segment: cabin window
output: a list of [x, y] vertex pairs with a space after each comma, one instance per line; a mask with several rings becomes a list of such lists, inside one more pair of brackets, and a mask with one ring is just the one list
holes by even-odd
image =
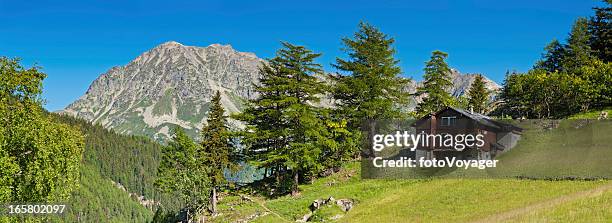
[[441, 126], [454, 126], [456, 123], [456, 116], [449, 116], [447, 117], [442, 117], [441, 122]]

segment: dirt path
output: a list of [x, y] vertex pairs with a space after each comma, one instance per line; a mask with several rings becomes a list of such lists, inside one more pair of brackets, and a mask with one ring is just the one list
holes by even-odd
[[245, 198], [248, 200], [256, 203], [262, 208], [266, 211], [273, 214], [274, 215], [285, 222], [294, 222], [292, 221], [287, 219], [283, 217], [279, 214], [278, 213], [273, 211], [265, 206], [265, 201], [263, 201], [259, 199], [253, 198], [249, 196], [244, 194], [240, 194], [240, 196]]
[[524, 215], [536, 210], [553, 207], [560, 204], [572, 201], [583, 198], [587, 198], [594, 197], [598, 196], [609, 190], [612, 190], [612, 183], [611, 183], [590, 190], [582, 191], [571, 194], [566, 195], [553, 199], [544, 201], [527, 206], [501, 213], [490, 216], [473, 222], [478, 223], [498, 222], [511, 219], [520, 216]]

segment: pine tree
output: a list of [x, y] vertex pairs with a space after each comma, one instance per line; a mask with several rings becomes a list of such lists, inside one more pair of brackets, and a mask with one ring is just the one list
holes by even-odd
[[[393, 45], [395, 40], [391, 38], [372, 25], [361, 22], [358, 31], [350, 38], [344, 38], [342, 41], [345, 46], [343, 50], [348, 54], [348, 59], [337, 58], [334, 67], [346, 74], [334, 76], [335, 87], [332, 92], [337, 108], [335, 112], [339, 117], [339, 121], [346, 120], [347, 124], [351, 139], [345, 141], [345, 152], [349, 153], [358, 150], [363, 137], [371, 138], [375, 127], [375, 120], [399, 118], [405, 116], [399, 108], [406, 103], [409, 95], [404, 89], [411, 80], [400, 77], [402, 70], [398, 65], [399, 61], [394, 58], [396, 51]], [[368, 121], [368, 135], [362, 135], [362, 129]], [[364, 150], [363, 156], [370, 156], [374, 151]]]
[[250, 101], [249, 105], [241, 115], [235, 117], [247, 123], [247, 128], [243, 133], [244, 137], [243, 142], [249, 146], [248, 158], [256, 165], [268, 169], [275, 175], [279, 184], [281, 175], [289, 173], [292, 178], [291, 189], [292, 195], [298, 192], [299, 177], [321, 169], [320, 156], [326, 145], [334, 144], [324, 123], [321, 109], [313, 106], [321, 100], [317, 97], [324, 92], [324, 84], [317, 79], [314, 74], [322, 73], [321, 66], [313, 61], [321, 54], [316, 54], [302, 46], [298, 46], [284, 42], [282, 49], [278, 50], [275, 58], [268, 60], [268, 63], [262, 65], [260, 84], [255, 89], [260, 93], [260, 97]]
[[278, 183], [280, 179], [281, 172], [284, 171], [283, 164], [284, 160], [280, 159], [280, 155], [288, 143], [289, 136], [288, 134], [289, 124], [284, 115], [283, 111], [287, 109], [289, 105], [285, 99], [286, 95], [287, 82], [285, 74], [281, 71], [283, 65], [276, 58], [267, 60], [267, 63], [262, 63], [260, 67], [260, 73], [259, 84], [255, 85], [255, 90], [260, 96], [247, 102], [247, 106], [242, 113], [234, 115], [234, 118], [246, 122], [245, 130], [240, 132], [242, 139], [242, 143], [248, 146], [249, 148], [243, 153], [252, 165], [265, 169], [265, 177], [274, 175]]
[[565, 46], [561, 44], [558, 40], [555, 39], [545, 47], [545, 53], [542, 55], [542, 59], [538, 61], [534, 67], [536, 69], [543, 69], [549, 72], [562, 71], [562, 62], [566, 54], [566, 50]]
[[590, 35], [588, 33], [588, 23], [587, 19], [583, 18], [579, 18], [574, 24], [568, 38], [568, 44], [566, 48], [566, 54], [561, 62], [561, 65], [564, 71], [574, 74], [578, 73], [578, 70], [583, 66], [592, 64], [594, 58], [592, 55], [592, 50], [589, 44], [590, 39]]
[[237, 168], [235, 151], [230, 141], [230, 134], [226, 125], [226, 118], [221, 102], [221, 96], [218, 90], [211, 100], [211, 107], [208, 116], [207, 122], [202, 130], [202, 148], [199, 157], [202, 157], [202, 162], [198, 164], [209, 167], [207, 173], [211, 183], [211, 191], [209, 199], [211, 205], [210, 210], [214, 216], [217, 212], [217, 191], [218, 187], [226, 182], [224, 174], [224, 170], [234, 170]]
[[482, 75], [477, 75], [470, 87], [468, 94], [468, 107], [475, 112], [480, 113], [485, 113], [485, 107], [489, 99], [489, 93], [485, 86], [484, 79]]
[[396, 51], [393, 46], [395, 40], [389, 37], [374, 26], [361, 22], [358, 30], [351, 39], [346, 37], [342, 40], [345, 46], [345, 51], [348, 55], [348, 59], [337, 58], [334, 67], [348, 74], [344, 76], [340, 75], [336, 76], [336, 86], [333, 93], [338, 109], [347, 117], [351, 131], [356, 131], [360, 128], [363, 121], [368, 120], [397, 118], [403, 116], [397, 105], [406, 103], [409, 95], [403, 88], [409, 83], [409, 79], [400, 77], [401, 69], [398, 65], [399, 61], [394, 58]]
[[424, 97], [422, 102], [417, 105], [417, 114], [423, 116], [438, 111], [447, 106], [451, 106], [453, 103], [453, 97], [446, 91], [453, 85], [450, 76], [450, 69], [445, 61], [448, 55], [449, 54], [439, 51], [434, 51], [432, 54], [431, 59], [426, 63], [423, 86], [418, 88], [416, 94]]
[[588, 26], [588, 30], [590, 35], [590, 45], [592, 49], [599, 59], [605, 62], [612, 62], [612, 1], [608, 0], [605, 1], [608, 7], [594, 8], [595, 12], [595, 16], [590, 18]]

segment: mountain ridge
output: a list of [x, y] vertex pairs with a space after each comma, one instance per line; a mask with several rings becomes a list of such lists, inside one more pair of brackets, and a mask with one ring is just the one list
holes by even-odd
[[62, 112], [85, 119], [124, 134], [146, 135], [155, 139], [163, 139], [168, 137], [173, 126], [182, 126], [194, 135], [205, 120], [208, 102], [213, 92], [219, 90], [222, 94], [222, 103], [229, 113], [241, 111], [244, 98], [251, 98], [255, 96], [252, 84], [258, 77], [258, 66], [263, 61], [254, 54], [235, 51], [230, 45], [212, 44], [206, 47], [185, 46], [177, 42], [171, 41], [159, 45], [143, 53], [124, 66], [115, 66], [99, 77], [91, 84], [86, 93], [77, 100], [66, 107]]
[[[255, 53], [237, 51], [231, 45], [211, 44], [205, 47], [187, 46], [175, 41], [167, 41], [144, 52], [125, 65], [113, 67], [93, 81], [84, 95], [59, 112], [82, 118], [93, 123], [98, 123], [105, 127], [123, 134], [144, 135], [159, 141], [163, 141], [169, 138], [174, 127], [179, 126], [185, 129], [191, 136], [198, 137], [198, 131], [205, 122], [208, 110], [208, 104], [213, 93], [218, 90], [222, 93], [222, 103], [228, 114], [239, 112], [244, 108], [244, 102], [257, 96], [253, 86], [259, 80], [259, 66], [266, 61], [257, 57]], [[452, 68], [453, 88], [449, 90], [454, 96], [464, 95], [474, 78], [474, 74], [462, 74]], [[488, 89], [496, 91], [501, 87], [493, 81], [485, 77]], [[420, 83], [412, 80], [405, 89], [413, 94]], [[237, 127], [242, 126], [239, 122], [231, 120], [230, 125]], [[327, 105], [333, 103], [328, 99]], [[420, 98], [414, 98], [417, 103]], [[414, 109], [413, 104], [408, 109]]]

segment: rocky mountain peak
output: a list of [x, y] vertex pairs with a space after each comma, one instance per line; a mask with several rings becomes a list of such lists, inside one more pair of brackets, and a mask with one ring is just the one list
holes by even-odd
[[[482, 75], [482, 74], [473, 73], [475, 74], [468, 73], [466, 74], [461, 74], [457, 69], [451, 69], [450, 75], [453, 82], [453, 87], [450, 93], [454, 96], [461, 96], [466, 94], [477, 75]], [[502, 87], [490, 79], [483, 75], [484, 79], [485, 85], [486, 88], [494, 92], [498, 91]]]
[[170, 40], [143, 53], [124, 66], [113, 67], [94, 81], [84, 95], [66, 108], [63, 112], [74, 115], [115, 130], [120, 133], [140, 135], [144, 135], [161, 140], [167, 139], [176, 125], [184, 128], [193, 135], [200, 129], [207, 115], [210, 98], [218, 89], [222, 94], [222, 102], [228, 113], [238, 112], [242, 109], [244, 100], [255, 96], [252, 86], [259, 79], [258, 68], [262, 60], [251, 53], [238, 52], [228, 45], [213, 44], [207, 47], [186, 46]]
[[169, 41], [165, 42], [159, 45], [159, 47], [174, 47], [183, 46], [182, 44], [175, 41]]

